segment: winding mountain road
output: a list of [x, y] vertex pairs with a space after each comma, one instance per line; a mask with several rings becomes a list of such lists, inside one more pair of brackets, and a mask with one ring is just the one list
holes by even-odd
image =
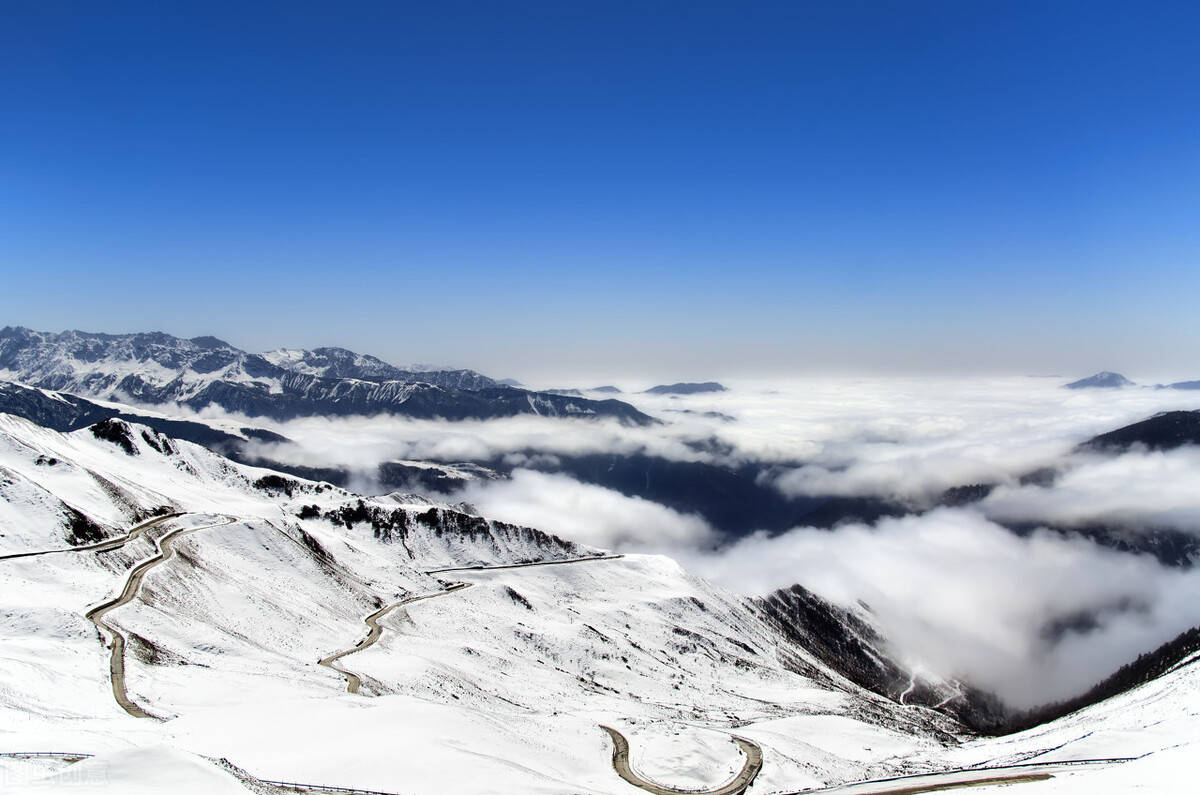
[[657, 795], [740, 795], [748, 788], [762, 768], [762, 750], [756, 743], [731, 734], [731, 740], [737, 744], [745, 757], [745, 761], [741, 770], [731, 781], [717, 788], [705, 790], [680, 789], [663, 786], [642, 777], [631, 768], [629, 760], [629, 743], [621, 732], [608, 726], [601, 726], [609, 735], [613, 742], [612, 765], [620, 777], [629, 783]]
[[[731, 734], [731, 739], [738, 746], [746, 760], [742, 769], [731, 781], [717, 788], [709, 790], [685, 790], [660, 785], [644, 778], [634, 771], [629, 762], [629, 745], [627, 739], [616, 729], [606, 726], [601, 726], [610, 736], [614, 744], [612, 762], [613, 767], [619, 776], [629, 783], [657, 795], [740, 795], [745, 792], [762, 768], [762, 750], [756, 743]], [[451, 572], [465, 573], [574, 564], [622, 559], [623, 555], [617, 554], [512, 564], [467, 566], [426, 570], [429, 575]]]
[[377, 622], [393, 610], [416, 602], [445, 595], [471, 586], [471, 583], [456, 583], [443, 590], [405, 599], [392, 603], [369, 615], [363, 620], [369, 629], [368, 634], [353, 647], [330, 655], [318, 661], [319, 665], [332, 669], [344, 677], [347, 682], [347, 693], [358, 693], [361, 683], [361, 677], [337, 665], [337, 660], [366, 649], [378, 641], [382, 634], [382, 626]]
[[162, 522], [182, 516], [182, 512], [175, 512], [151, 519], [134, 527], [124, 536], [90, 545], [77, 547], [73, 547], [0, 555], [0, 560], [4, 560], [39, 556], [69, 552], [104, 552], [121, 547]]
[[[391, 611], [419, 601], [445, 595], [471, 586], [473, 583], [459, 582], [455, 583], [443, 590], [414, 597], [410, 597], [388, 605], [366, 617], [363, 622], [368, 626], [368, 634], [353, 647], [333, 653], [319, 660], [318, 664], [335, 671], [347, 680], [347, 693], [357, 693], [361, 686], [361, 677], [336, 664], [337, 660], [366, 649], [378, 641], [382, 634], [382, 628], [378, 622]], [[620, 559], [624, 555], [606, 555], [564, 559], [528, 562], [519, 564], [477, 565], [424, 570], [424, 573], [430, 575], [453, 572], [469, 572], [571, 564], [598, 561]]]
[[[849, 783], [825, 788], [798, 791], [790, 795], [912, 795], [991, 785], [1005, 785], [1041, 781], [1082, 766], [1119, 764], [1135, 758], [1111, 758], [1023, 764], [985, 768], [973, 768]], [[88, 610], [84, 616], [97, 627], [110, 650], [110, 679], [114, 699], [131, 717], [161, 719], [133, 703], [126, 690], [124, 653], [126, 638], [104, 618], [112, 611], [135, 600], [149, 571], [176, 556], [175, 543], [180, 538], [200, 531], [236, 523], [235, 516], [221, 516], [221, 521], [169, 531], [154, 542], [156, 554], [136, 564], [128, 573], [119, 595]], [[640, 776], [630, 765], [628, 739], [615, 728], [601, 726], [613, 741], [612, 765], [617, 774], [630, 784], [657, 795], [743, 795], [762, 769], [762, 748], [748, 739], [730, 735], [746, 759], [741, 770], [727, 783], [710, 790], [685, 790], [662, 785]], [[395, 609], [471, 587], [474, 583], [456, 582], [442, 590], [408, 598], [389, 604], [364, 618], [369, 633], [353, 647], [322, 658], [319, 663], [346, 678], [348, 693], [358, 693], [362, 678], [336, 664], [338, 660], [375, 645], [384, 631], [379, 622]], [[182, 511], [148, 520], [130, 529], [124, 536], [85, 546], [0, 555], [0, 561], [68, 552], [105, 552], [123, 547], [164, 522], [187, 515]], [[616, 560], [624, 556], [620, 554], [511, 564], [463, 566], [428, 570], [424, 573], [479, 572]], [[90, 754], [69, 752], [12, 752], [0, 756], [54, 756], [76, 761]], [[311, 785], [289, 785], [294, 787], [356, 793], [369, 791]]]
[[[192, 528], [181, 528], [170, 532], [155, 541], [157, 554], [140, 562], [129, 572], [122, 590], [118, 596], [92, 608], [85, 613], [85, 617], [99, 629], [103, 638], [107, 639], [110, 650], [110, 679], [115, 700], [131, 716], [141, 718], [158, 718], [139, 707], [129, 698], [126, 690], [124, 657], [125, 639], [121, 633], [104, 620], [104, 616], [113, 610], [132, 601], [137, 595], [144, 578], [152, 569], [175, 555], [174, 542], [180, 537], [211, 528], [231, 524], [238, 520], [231, 516], [224, 516], [223, 521]], [[149, 527], [142, 525], [134, 530], [143, 532]]]

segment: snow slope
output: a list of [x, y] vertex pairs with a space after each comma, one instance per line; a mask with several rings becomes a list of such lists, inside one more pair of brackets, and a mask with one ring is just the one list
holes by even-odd
[[[275, 791], [207, 760], [224, 758], [254, 777], [402, 793], [630, 793], [611, 765], [611, 745], [600, 724], [616, 726], [631, 739], [631, 761], [640, 773], [665, 785], [696, 789], [718, 786], [741, 764], [729, 732], [761, 745], [764, 765], [750, 793], [778, 793], [901, 774], [993, 763], [1150, 751], [1156, 754], [1123, 767], [1077, 773], [1103, 784], [1138, 771], [1165, 793], [1179, 762], [1169, 744], [1196, 744], [1197, 666], [1186, 666], [1117, 699], [1011, 739], [969, 741], [951, 719], [920, 706], [901, 706], [851, 683], [754, 602], [692, 576], [666, 556], [612, 556], [405, 494], [367, 499], [335, 487], [234, 464], [200, 447], [119, 420], [65, 434], [0, 414], [0, 556], [59, 549], [50, 554], [0, 559], [0, 752], [63, 750], [97, 755], [75, 765], [0, 756], [0, 777], [17, 792]], [[125, 637], [124, 688], [130, 700], [160, 720], [133, 717], [117, 704], [102, 637], [84, 613], [120, 593], [132, 569], [152, 557], [164, 534], [186, 530], [175, 538], [176, 554], [148, 572], [131, 600], [105, 617]], [[81, 533], [114, 539], [156, 510], [176, 513], [117, 550], [79, 551]], [[341, 650], [339, 665], [361, 677], [359, 693], [348, 693], [346, 678], [317, 661]], [[365, 646], [367, 616], [422, 595], [382, 615], [378, 642]], [[507, 566], [436, 573], [432, 570], [472, 565]], [[1072, 784], [1073, 774], [1037, 786]], [[73, 512], [93, 523], [82, 532]]]
[[148, 746], [114, 752], [83, 760], [67, 768], [43, 777], [5, 787], [4, 792], [16, 795], [62, 791], [83, 795], [120, 792], [124, 795], [160, 795], [167, 792], [177, 795], [247, 795], [251, 792], [234, 776], [209, 761], [167, 746]]

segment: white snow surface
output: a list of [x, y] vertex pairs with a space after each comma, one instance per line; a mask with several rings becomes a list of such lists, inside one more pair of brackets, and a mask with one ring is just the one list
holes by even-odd
[[647, 779], [658, 784], [686, 790], [702, 790], [715, 788], [733, 779], [742, 767], [744, 758], [729, 734], [682, 724], [654, 724], [640, 731], [626, 733], [631, 743], [630, 763], [633, 770]]
[[[1175, 791], [1200, 738], [1200, 666], [1190, 664], [1125, 695], [1032, 731], [996, 740], [967, 740], [947, 718], [920, 707], [902, 707], [862, 690], [777, 634], [748, 600], [689, 574], [669, 557], [646, 555], [551, 565], [429, 575], [428, 568], [579, 557], [559, 542], [486, 523], [457, 531], [414, 523], [403, 536], [377, 537], [368, 522], [345, 526], [296, 514], [306, 504], [323, 511], [352, 506], [428, 511], [429, 501], [398, 496], [365, 499], [333, 486], [289, 478], [291, 492], [254, 484], [270, 472], [232, 463], [202, 448], [128, 424], [134, 455], [84, 429], [64, 435], [0, 414], [0, 555], [71, 547], [68, 510], [91, 517], [109, 538], [120, 535], [150, 510], [165, 507], [181, 513], [119, 550], [75, 551], [0, 560], [0, 752], [67, 751], [97, 755], [74, 765], [0, 756], [0, 788], [7, 792], [245, 792], [247, 785], [209, 760], [224, 758], [257, 778], [407, 793], [630, 793], [611, 767], [611, 745], [600, 723], [627, 729], [634, 768], [660, 784], [687, 789], [709, 788], [731, 778], [743, 763], [731, 732], [761, 744], [765, 762], [749, 793], [779, 793], [894, 775], [990, 764], [1149, 754], [1136, 761], [1023, 785], [1053, 792]], [[172, 558], [149, 571], [135, 599], [105, 618], [124, 634], [128, 697], [164, 721], [131, 717], [114, 702], [102, 638], [83, 613], [120, 593], [131, 567], [155, 554], [154, 538], [187, 527]], [[338, 661], [362, 679], [358, 694], [348, 693], [343, 676], [316, 662], [365, 638], [364, 617], [402, 599], [437, 594], [387, 613], [379, 642]], [[455, 580], [471, 587], [444, 591]]]
[[80, 761], [69, 767], [41, 778], [4, 788], [4, 792], [13, 795], [31, 795], [52, 792], [67, 792], [77, 795], [198, 795], [246, 795], [251, 792], [233, 776], [208, 760], [167, 746], [153, 745], [108, 753]]

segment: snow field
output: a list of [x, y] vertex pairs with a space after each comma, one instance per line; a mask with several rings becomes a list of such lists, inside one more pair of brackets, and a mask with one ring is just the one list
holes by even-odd
[[[701, 788], [722, 783], [742, 766], [730, 731], [762, 745], [765, 765], [750, 795], [952, 767], [1098, 756], [1153, 755], [1110, 770], [1080, 770], [1029, 786], [1052, 792], [1104, 791], [1108, 785], [1171, 792], [1200, 736], [1200, 666], [1194, 665], [1053, 724], [1007, 738], [960, 742], [948, 720], [925, 709], [901, 707], [854, 686], [774, 631], [749, 601], [689, 574], [667, 556], [642, 555], [561, 565], [425, 575], [432, 566], [545, 559], [553, 542], [519, 535], [441, 533], [416, 525], [403, 543], [378, 541], [367, 524], [349, 528], [295, 516], [300, 505], [336, 506], [359, 498], [345, 491], [299, 482], [292, 497], [253, 486], [267, 471], [235, 465], [195, 445], [171, 441], [175, 452], [159, 452], [132, 426], [136, 457], [84, 431], [61, 435], [0, 414], [0, 480], [9, 489], [0, 503], [0, 553], [62, 546], [62, 503], [104, 520], [113, 536], [127, 531], [134, 513], [168, 504], [186, 512], [121, 549], [103, 553], [71, 552], [0, 562], [0, 751], [65, 750], [99, 754], [40, 781], [19, 782], [56, 765], [0, 761], [16, 792], [244, 792], [242, 785], [202, 757], [225, 757], [259, 777], [411, 793], [630, 793], [611, 768], [611, 746], [600, 723], [628, 727], [634, 767], [668, 786]], [[153, 540], [175, 528], [200, 527], [227, 513], [238, 521], [178, 538], [177, 555], [148, 573], [137, 598], [107, 617], [128, 639], [125, 659], [130, 696], [153, 713], [177, 717], [164, 723], [131, 718], [113, 702], [105, 650], [84, 611], [120, 592], [130, 567], [154, 554]], [[394, 600], [436, 591], [453, 580], [473, 586], [395, 609], [383, 619], [380, 642], [340, 661], [364, 680], [361, 694], [347, 694], [343, 677], [315, 663], [330, 652], [351, 648], [367, 634], [362, 618]], [[396, 499], [378, 498], [367, 503], [395, 509]]]

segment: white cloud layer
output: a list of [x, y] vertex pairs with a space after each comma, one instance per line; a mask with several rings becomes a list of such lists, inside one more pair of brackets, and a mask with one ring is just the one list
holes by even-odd
[[982, 504], [988, 515], [1001, 520], [1045, 522], [1069, 527], [1090, 524], [1119, 525], [1135, 529], [1162, 527], [1200, 533], [1200, 449], [1190, 446], [1166, 452], [1131, 451], [1119, 456], [1080, 455], [1070, 458], [1070, 465], [1049, 488], [1034, 486], [1006, 486], [998, 489]]
[[[521, 417], [485, 422], [418, 421], [392, 417], [299, 420], [268, 426], [297, 441], [296, 446], [261, 445], [263, 455], [295, 463], [346, 466], [366, 474], [387, 459], [467, 460], [511, 456], [510, 465], [529, 465], [520, 450], [553, 455], [644, 452], [677, 460], [754, 460], [786, 464], [773, 484], [786, 495], [876, 495], [920, 503], [952, 486], [988, 481], [1001, 486], [980, 506], [827, 531], [799, 528], [775, 537], [758, 534], [712, 554], [713, 532], [700, 518], [562, 476], [517, 469], [512, 481], [474, 484], [462, 495], [489, 515], [545, 529], [592, 545], [629, 550], [668, 551], [701, 573], [738, 591], [757, 594], [798, 582], [846, 605], [861, 599], [871, 605], [888, 633], [909, 658], [945, 675], [960, 675], [1021, 705], [1077, 693], [1132, 658], [1200, 621], [1200, 573], [1165, 568], [1149, 557], [1124, 554], [1043, 531], [1023, 538], [995, 524], [996, 520], [1071, 525], [1100, 522], [1200, 531], [1200, 452], [1194, 450], [1102, 456], [1071, 453], [1079, 442], [1163, 410], [1200, 408], [1200, 392], [1142, 389], [1067, 391], [1058, 386], [1066, 379], [1000, 378], [808, 378], [781, 382], [735, 382], [730, 392], [676, 398], [642, 395], [622, 396], [668, 424], [632, 429], [615, 423]], [[1062, 472], [1052, 488], [1018, 485], [1020, 475], [1050, 464]], [[1087, 613], [1096, 626], [1047, 641], [1045, 628]], [[729, 446], [733, 454], [694, 451], [685, 442], [713, 435]], [[703, 411], [733, 415], [736, 423], [703, 416]]]
[[[228, 415], [208, 408], [200, 416], [271, 428], [296, 441], [297, 445], [255, 445], [263, 455], [292, 463], [335, 464], [366, 470], [391, 459], [479, 460], [527, 450], [559, 455], [641, 452], [674, 460], [722, 463], [730, 461], [803, 462], [806, 466], [785, 472], [776, 483], [785, 494], [887, 495], [918, 499], [966, 482], [1009, 482], [1033, 468], [1057, 461], [1080, 441], [1163, 410], [1200, 407], [1200, 392], [1145, 389], [1074, 391], [1061, 389], [1062, 379], [1026, 378], [815, 378], [734, 382], [731, 391], [678, 397], [637, 394], [619, 395], [666, 424], [641, 428], [608, 421], [552, 419], [528, 415], [488, 421], [415, 420], [399, 417], [303, 418], [284, 423]], [[714, 437], [730, 447], [733, 453], [700, 452], [686, 443]], [[704, 416], [704, 412], [718, 412], [738, 418], [732, 423]]]
[[573, 540], [608, 549], [645, 548], [668, 549], [705, 547], [716, 541], [716, 533], [698, 516], [680, 513], [655, 502], [623, 495], [611, 490], [579, 482], [568, 477], [519, 469], [514, 471], [511, 480], [474, 482], [456, 496], [477, 506], [484, 515], [548, 531]]
[[[801, 528], [772, 538], [762, 533], [742, 540], [716, 555], [680, 551], [679, 556], [690, 569], [736, 590], [761, 595], [797, 582], [838, 603], [849, 605], [861, 600], [871, 607], [886, 633], [909, 661], [946, 676], [960, 676], [1023, 707], [1076, 694], [1125, 663], [1200, 622], [1200, 572], [1164, 569], [1152, 558], [1115, 552], [1079, 538], [1065, 538], [1043, 530], [1023, 539], [968, 509], [940, 509], [924, 515], [882, 520], [875, 526], [844, 526], [835, 531]], [[1069, 632], [1055, 644], [1044, 635], [1049, 624], [1086, 614], [1095, 616], [1097, 625], [1088, 632]]]
[[[608, 420], [560, 419], [528, 415], [482, 421], [423, 420], [384, 415], [373, 417], [326, 418], [320, 417], [301, 418], [282, 423], [265, 422], [260, 418], [238, 418], [243, 424], [269, 427], [295, 441], [294, 445], [255, 443], [249, 450], [281, 461], [374, 469], [380, 462], [392, 460], [440, 460], [450, 462], [491, 459], [527, 449], [549, 454], [578, 455], [607, 452], [625, 454], [644, 452], [675, 460], [702, 460], [707, 457], [683, 444], [691, 436], [680, 427], [630, 427]], [[228, 418], [223, 414], [207, 408], [201, 416]]]

